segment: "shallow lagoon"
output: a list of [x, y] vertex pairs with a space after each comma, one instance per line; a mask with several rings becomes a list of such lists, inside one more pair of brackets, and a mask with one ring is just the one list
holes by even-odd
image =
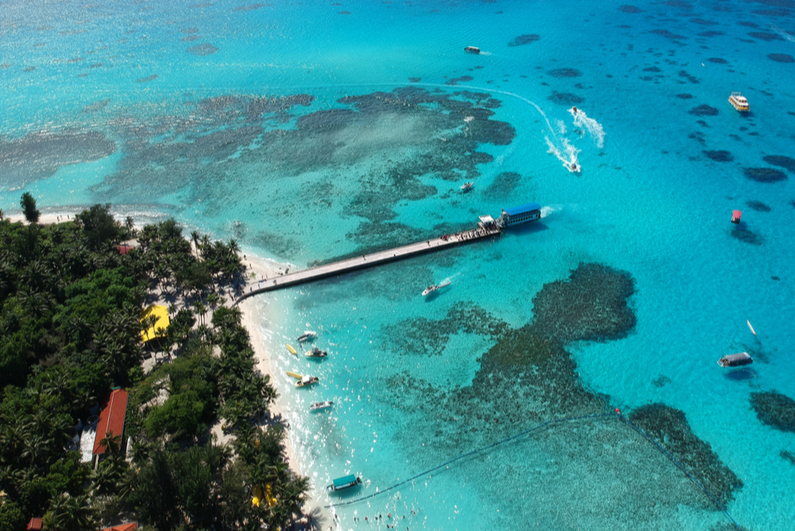
[[[98, 202], [112, 202], [119, 213], [145, 220], [168, 216], [220, 236], [238, 238], [249, 251], [300, 266], [459, 230], [504, 207], [535, 201], [545, 206], [542, 223], [510, 232], [500, 239], [275, 294], [264, 302], [282, 308], [268, 335], [275, 371], [296, 368], [283, 346], [308, 327], [319, 331], [317, 344], [331, 355], [314, 369], [322, 385], [299, 393], [280, 378], [280, 390], [291, 402], [292, 439], [321, 499], [329, 478], [357, 471], [368, 481], [358, 494], [369, 495], [471, 450], [566, 413], [608, 413], [618, 406], [627, 416], [657, 402], [682, 412], [691, 433], [710, 448], [720, 463], [704, 458], [704, 471], [726, 467], [743, 482], [731, 491], [728, 512], [739, 524], [754, 530], [784, 530], [792, 519], [794, 435], [759, 420], [751, 404], [754, 393], [775, 391], [793, 399], [793, 294], [791, 220], [795, 212], [793, 178], [793, 8], [787, 5], [669, 2], [654, 5], [586, 4], [345, 2], [341, 5], [249, 4], [230, 2], [104, 5], [11, 3], [0, 27], [2, 102], [0, 149], [0, 209], [12, 211], [23, 191], [31, 191], [45, 211], [65, 212]], [[411, 529], [527, 528], [527, 522], [543, 529], [731, 529], [731, 521], [659, 451], [618, 420], [561, 423], [444, 469], [367, 502], [336, 508], [342, 528], [371, 526], [353, 518], [380, 513], [404, 514]], [[550, 283], [565, 281], [580, 264], [601, 264], [632, 279], [634, 291], [625, 298], [635, 320], [624, 335], [575, 339], [558, 330], [551, 333], [557, 355], [511, 379], [515, 367], [484, 371], [482, 360], [538, 319], [535, 297]], [[744, 350], [756, 358], [748, 370], [723, 371], [714, 363], [721, 355]], [[752, 112], [737, 114], [725, 99], [736, 89], [749, 98]], [[308, 404], [324, 397], [338, 402], [330, 414], [307, 415]], [[419, 296], [423, 287], [448, 277], [453, 283], [430, 301]], [[538, 345], [525, 337], [511, 351], [526, 362]], [[557, 156], [582, 164], [582, 174], [568, 173]], [[577, 123], [566, 110], [575, 104], [591, 119]], [[734, 208], [743, 209], [743, 225], [728, 223]], [[457, 188], [470, 179], [476, 187], [464, 197]], [[480, 46], [482, 55], [464, 54], [465, 45]]]

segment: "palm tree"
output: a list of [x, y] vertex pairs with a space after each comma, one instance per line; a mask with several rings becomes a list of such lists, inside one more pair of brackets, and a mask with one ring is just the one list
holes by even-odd
[[201, 317], [201, 324], [204, 325], [204, 317], [207, 312], [207, 308], [206, 307], [202, 302], [201, 300], [197, 300], [194, 304], [194, 307], [196, 311]]
[[194, 247], [196, 256], [198, 257], [199, 255], [199, 242], [201, 238], [201, 235], [195, 230], [191, 232], [191, 237]]
[[32, 225], [37, 223], [41, 214], [36, 208], [36, 203], [35, 199], [30, 192], [25, 192], [21, 197], [20, 204], [23, 210], [24, 215], [29, 224]]
[[114, 435], [112, 431], [109, 431], [99, 442], [99, 446], [104, 447], [106, 450], [109, 456], [116, 456], [118, 451], [120, 450], [121, 442], [121, 435]]
[[94, 528], [96, 524], [95, 511], [90, 504], [88, 496], [70, 496], [67, 494], [63, 494], [52, 501], [50, 509], [44, 516], [44, 524], [46, 528], [62, 531], [78, 531]]

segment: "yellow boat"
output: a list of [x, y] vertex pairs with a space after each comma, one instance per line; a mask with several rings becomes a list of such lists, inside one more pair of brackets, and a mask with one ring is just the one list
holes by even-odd
[[294, 355], [297, 355], [297, 352], [293, 346], [289, 344], [286, 345], [286, 346], [289, 351]]
[[288, 371], [286, 371], [286, 374], [289, 376], [300, 380], [301, 379], [304, 377], [300, 374]]

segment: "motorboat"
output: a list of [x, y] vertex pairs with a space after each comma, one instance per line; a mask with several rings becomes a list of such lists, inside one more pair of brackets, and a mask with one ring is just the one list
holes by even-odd
[[753, 358], [746, 352], [738, 353], [724, 356], [717, 361], [718, 365], [725, 368], [728, 367], [734, 367], [748, 365], [753, 363]]
[[459, 188], [465, 193], [471, 190], [473, 186], [474, 183], [472, 182], [466, 182]]
[[314, 376], [303, 376], [300, 380], [296, 381], [295, 386], [296, 388], [306, 387], [310, 386], [319, 382], [319, 378]]
[[570, 163], [568, 163], [567, 166], [568, 170], [573, 173], [580, 173], [581, 171], [581, 167], [578, 163], [574, 162]]
[[468, 46], [464, 48], [465, 52], [473, 54], [480, 54], [481, 52], [479, 48], [477, 47], [472, 46]]
[[425, 297], [443, 287], [450, 285], [450, 280], [446, 280], [444, 281], [438, 285], [432, 285], [428, 287], [422, 292], [422, 296]]
[[737, 110], [741, 112], [748, 112], [750, 109], [747, 99], [738, 92], [732, 92], [728, 100], [733, 107]]
[[733, 210], [732, 215], [731, 222], [735, 224], [739, 224], [741, 221], [742, 212], [739, 210]]
[[573, 106], [569, 111], [572, 116], [574, 117], [578, 116], [576, 115], [581, 112], [576, 106]]
[[316, 347], [313, 347], [310, 351], [305, 354], [306, 357], [319, 358], [323, 358], [327, 356], [327, 352], [321, 350]]
[[313, 331], [305, 331], [305, 333], [298, 337], [297, 340], [300, 344], [301, 343], [314, 339], [317, 335], [317, 333]]
[[326, 401], [314, 403], [310, 405], [309, 410], [312, 411], [317, 411], [327, 409], [333, 406], [333, 401], [329, 400]]
[[362, 483], [362, 479], [353, 475], [349, 475], [339, 478], [332, 480], [332, 484], [327, 486], [327, 489], [331, 491], [338, 491], [358, 486]]

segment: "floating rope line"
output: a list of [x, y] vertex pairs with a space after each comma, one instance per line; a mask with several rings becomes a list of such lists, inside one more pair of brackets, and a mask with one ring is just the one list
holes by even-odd
[[607, 413], [565, 417], [549, 420], [526, 430], [493, 443], [476, 449], [449, 460], [442, 464], [413, 476], [375, 493], [348, 501], [326, 505], [325, 508], [329, 508], [350, 505], [379, 496], [460, 460], [485, 451], [553, 424], [586, 419], [611, 418], [617, 418], [623, 421], [641, 435], [648, 441], [653, 444], [676, 465], [679, 469], [683, 471], [687, 478], [700, 487], [715, 504], [728, 518], [737, 530], [741, 530], [741, 528], [728, 512], [727, 508], [701, 483], [692, 475], [684, 465], [639, 427], [633, 423], [616, 409], [616, 413]]
[[679, 468], [683, 471], [687, 478], [700, 487], [715, 504], [729, 519], [736, 529], [740, 530], [741, 528], [728, 512], [727, 508], [701, 483], [693, 476], [690, 473], [686, 467], [656, 441], [628, 419], [617, 411], [617, 417], [625, 422], [647, 440], [653, 444]]

